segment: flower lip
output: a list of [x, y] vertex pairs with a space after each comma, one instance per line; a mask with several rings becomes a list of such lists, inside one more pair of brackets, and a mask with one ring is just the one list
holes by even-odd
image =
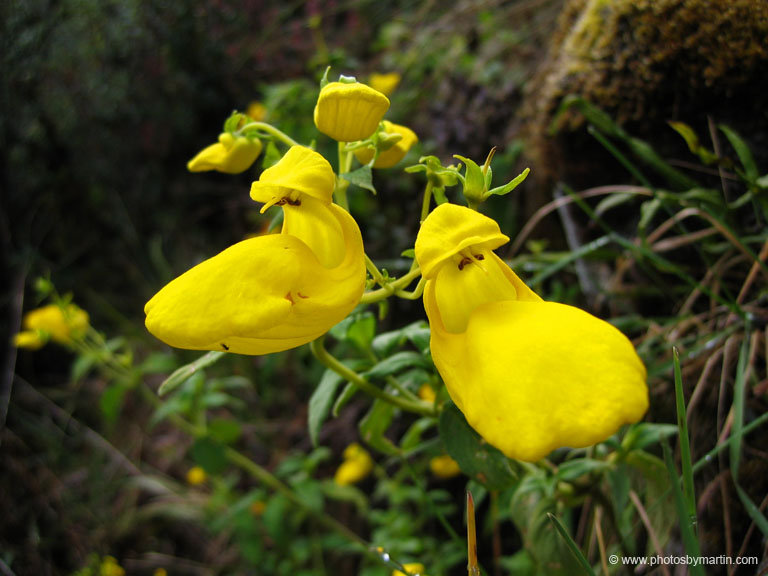
[[494, 220], [466, 207], [447, 203], [439, 206], [424, 220], [418, 233], [415, 245], [415, 254], [424, 278], [431, 279], [435, 277], [440, 267], [448, 260], [470, 247], [474, 247], [478, 250], [492, 250], [508, 242], [509, 238], [501, 232], [498, 225]]
[[296, 205], [300, 200], [300, 196], [305, 194], [330, 205], [335, 184], [335, 175], [332, 168], [326, 159], [318, 153], [308, 148], [301, 146], [293, 146], [286, 153], [280, 161], [263, 172], [258, 180], [252, 183], [250, 195], [254, 201], [265, 203], [265, 207], [262, 211], [275, 204], [286, 204]]

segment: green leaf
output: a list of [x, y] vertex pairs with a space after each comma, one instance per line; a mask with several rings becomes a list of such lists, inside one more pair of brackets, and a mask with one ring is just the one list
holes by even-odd
[[319, 433], [323, 423], [329, 414], [335, 398], [337, 389], [343, 380], [341, 376], [330, 370], [326, 370], [323, 375], [317, 387], [310, 398], [308, 412], [308, 426], [310, 438], [313, 446], [318, 446], [318, 441]]
[[226, 352], [214, 351], [210, 351], [196, 360], [179, 368], [170, 375], [161, 385], [158, 391], [158, 396], [163, 396], [174, 390], [188, 380], [188, 379], [199, 371], [215, 363], [223, 357]]
[[357, 391], [357, 387], [351, 383], [348, 383], [333, 405], [332, 414], [335, 417], [337, 417], [341, 409], [350, 401]]
[[224, 444], [231, 444], [235, 442], [240, 438], [242, 431], [242, 427], [237, 421], [224, 418], [220, 418], [216, 419], [213, 419], [208, 423], [207, 428], [208, 432], [213, 439]]
[[388, 455], [398, 455], [401, 451], [387, 438], [384, 435], [388, 430], [394, 415], [395, 407], [387, 402], [376, 399], [373, 403], [369, 411], [360, 423], [359, 428], [362, 439], [368, 444], [377, 450]]
[[723, 133], [729, 141], [738, 156], [744, 170], [747, 179], [750, 183], [758, 180], [759, 174], [754, 158], [748, 145], [737, 133], [726, 125], [721, 124], [717, 126]]
[[99, 402], [102, 414], [109, 425], [113, 425], [117, 420], [119, 416], [125, 394], [129, 387], [118, 382], [115, 382], [104, 389]]
[[570, 482], [578, 479], [594, 471], [602, 471], [608, 469], [611, 465], [605, 461], [601, 461], [585, 458], [577, 459], [565, 462], [558, 467], [557, 476], [560, 480]]
[[212, 438], [204, 437], [196, 440], [190, 449], [192, 459], [208, 473], [215, 475], [221, 474], [227, 467], [227, 460], [225, 454], [224, 446]]
[[359, 187], [370, 191], [376, 195], [376, 191], [373, 185], [371, 166], [365, 165], [351, 172], [343, 173], [338, 176]]
[[165, 353], [152, 353], [138, 366], [138, 370], [143, 374], [152, 374], [167, 373], [173, 370], [176, 366], [177, 362], [173, 355]]
[[416, 420], [401, 438], [400, 443], [402, 450], [409, 451], [417, 447], [421, 443], [423, 434], [428, 430], [435, 425], [435, 418], [427, 417]]
[[376, 320], [374, 316], [371, 312], [366, 311], [354, 317], [354, 319], [347, 329], [346, 335], [346, 339], [354, 344], [360, 350], [364, 352], [369, 351], [376, 332]]
[[426, 368], [430, 366], [429, 360], [423, 355], [419, 353], [411, 351], [403, 351], [395, 354], [383, 360], [377, 364], [365, 374], [368, 378], [383, 377], [394, 374], [403, 369], [409, 367], [422, 367]]
[[[274, 142], [271, 140], [267, 142], [264, 150], [262, 162], [262, 169], [266, 169], [271, 167], [277, 163], [282, 157], [282, 154]], [[282, 214], [282, 210], [278, 211]]]
[[491, 195], [506, 195], [512, 191], [520, 184], [525, 180], [530, 172], [530, 168], [525, 168], [525, 170], [506, 185], [495, 188], [490, 190], [484, 195], [485, 199]]
[[494, 490], [507, 488], [511, 486], [517, 481], [517, 477], [510, 465], [510, 461], [499, 450], [487, 443], [470, 427], [463, 415], [455, 405], [449, 402], [444, 407], [440, 415], [439, 424], [439, 432], [449, 454], [459, 465], [462, 471], [468, 476]]
[[628, 452], [635, 450], [641, 450], [651, 445], [658, 443], [664, 439], [669, 438], [677, 434], [678, 431], [677, 426], [670, 424], [647, 423], [643, 422], [634, 425], [629, 428], [622, 442], [622, 448]]
[[686, 142], [690, 151], [698, 156], [703, 163], [709, 165], [716, 163], [718, 159], [717, 155], [713, 152], [702, 146], [697, 135], [690, 126], [682, 122], [675, 122], [671, 121], [667, 123], [677, 132], [681, 135]]

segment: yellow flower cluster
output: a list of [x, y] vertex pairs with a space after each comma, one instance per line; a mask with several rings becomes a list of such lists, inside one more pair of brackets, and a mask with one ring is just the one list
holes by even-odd
[[493, 251], [508, 241], [494, 221], [470, 209], [451, 204], [441, 204], [426, 219], [419, 230], [415, 246], [416, 257], [425, 278], [424, 305], [431, 326], [431, 355], [453, 401], [480, 435], [511, 458], [536, 462], [558, 447], [586, 447], [609, 438], [621, 425], [638, 421], [648, 409], [646, 370], [629, 340], [615, 327], [575, 307], [545, 301], [528, 288]]
[[334, 477], [334, 482], [339, 485], [349, 485], [358, 483], [369, 475], [373, 468], [373, 461], [370, 455], [363, 447], [356, 443], [353, 443], [346, 447], [343, 453], [343, 461], [337, 470]]
[[73, 303], [63, 305], [51, 304], [28, 312], [23, 318], [23, 331], [14, 336], [14, 345], [19, 348], [38, 349], [50, 340], [66, 346], [71, 345], [75, 339], [83, 336], [89, 327], [89, 315]]

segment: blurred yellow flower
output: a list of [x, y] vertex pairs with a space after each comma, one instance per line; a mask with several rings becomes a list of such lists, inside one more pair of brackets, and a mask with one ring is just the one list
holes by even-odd
[[[405, 126], [394, 124], [386, 120], [382, 121], [384, 132], [388, 134], [398, 134], [402, 138], [389, 148], [382, 150], [373, 165], [374, 168], [380, 169], [392, 167], [402, 160], [410, 149], [418, 140], [417, 135], [409, 128]], [[367, 147], [355, 150], [355, 155], [358, 161], [362, 164], [367, 164], [374, 157], [374, 149]]]
[[105, 556], [102, 560], [100, 566], [100, 576], [125, 576], [125, 570], [120, 566], [115, 558], [111, 556]]
[[225, 132], [219, 135], [218, 142], [207, 147], [197, 154], [187, 165], [189, 171], [198, 172], [215, 170], [222, 173], [235, 174], [241, 173], [250, 168], [262, 150], [262, 144], [259, 139], [233, 135]]
[[389, 97], [395, 90], [401, 81], [401, 74], [394, 72], [389, 73], [372, 73], [369, 78], [369, 85], [376, 90]]
[[415, 245], [416, 258], [427, 281], [423, 301], [431, 325], [431, 355], [453, 401], [464, 414], [469, 424], [487, 441], [509, 457], [526, 461], [537, 461], [559, 447], [583, 448], [607, 439], [623, 425], [641, 420], [648, 407], [646, 370], [629, 340], [615, 327], [573, 306], [540, 300], [492, 250], [507, 242], [495, 221], [467, 208], [447, 203], [437, 207], [422, 224]]
[[321, 155], [305, 147], [293, 146], [278, 163], [263, 172], [259, 180], [252, 184], [251, 198], [266, 205], [280, 205], [285, 213], [281, 232], [244, 240], [196, 266], [161, 289], [145, 306], [147, 329], [161, 340], [174, 347], [200, 350], [222, 350], [243, 354], [265, 354], [294, 348], [318, 338], [352, 311], [362, 296], [366, 275], [362, 237], [355, 220], [344, 210], [331, 202], [335, 179], [331, 166]]
[[365, 139], [371, 136], [376, 130], [379, 123], [389, 107], [390, 103], [387, 97], [380, 92], [362, 83], [353, 83], [331, 82], [321, 89], [314, 112], [314, 122], [319, 131], [340, 142], [351, 142]]
[[418, 389], [418, 396], [423, 400], [427, 402], [434, 402], [436, 398], [436, 394], [434, 389], [429, 383], [425, 383]]
[[194, 466], [187, 471], [186, 478], [187, 483], [193, 486], [197, 486], [205, 483], [207, 479], [207, 475], [205, 471], [202, 467], [198, 466]]
[[24, 317], [22, 325], [24, 330], [14, 336], [14, 345], [22, 348], [37, 349], [44, 345], [49, 339], [64, 345], [71, 345], [74, 339], [82, 337], [89, 327], [89, 315], [73, 303], [63, 305], [51, 304], [28, 312]]
[[261, 500], [256, 500], [251, 504], [249, 509], [251, 514], [254, 516], [261, 516], [266, 508], [266, 503]]
[[166, 569], [162, 568], [156, 568], [153, 573], [153, 576], [167, 576], [168, 574]]
[[424, 573], [425, 568], [423, 564], [419, 563], [407, 563], [402, 566], [406, 570], [406, 574], [399, 570], [395, 570], [392, 572], [392, 576], [426, 576]]
[[368, 476], [373, 468], [373, 461], [370, 455], [363, 447], [356, 443], [353, 443], [346, 447], [343, 453], [343, 461], [337, 470], [334, 477], [334, 482], [339, 485], [351, 485], [359, 482]]
[[457, 462], [447, 454], [435, 457], [430, 460], [429, 465], [431, 472], [438, 478], [448, 479], [457, 476], [461, 474], [461, 470]]
[[245, 114], [255, 121], [262, 121], [266, 118], [267, 114], [267, 109], [261, 102], [257, 101], [251, 101], [248, 106]]

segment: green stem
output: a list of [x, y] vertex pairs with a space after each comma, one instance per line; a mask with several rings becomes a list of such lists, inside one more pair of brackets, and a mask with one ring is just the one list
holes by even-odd
[[423, 288], [423, 283], [420, 281], [416, 288], [411, 294], [403, 291], [410, 283], [421, 275], [420, 268], [416, 267], [400, 278], [385, 284], [382, 288], [364, 293], [360, 302], [364, 304], [374, 303], [387, 298], [393, 295], [408, 299], [414, 299], [419, 297]]
[[423, 197], [421, 214], [420, 218], [420, 222], [423, 222], [426, 218], [428, 216], [431, 202], [433, 185], [431, 181], [427, 178], [427, 183], [425, 189]]
[[363, 377], [343, 364], [326, 350], [324, 346], [324, 335], [309, 344], [312, 352], [319, 362], [329, 369], [336, 373], [361, 390], [373, 397], [389, 403], [403, 410], [426, 416], [435, 416], [434, 405], [421, 401], [413, 401], [390, 394], [378, 388]]
[[250, 122], [239, 129], [236, 133], [237, 136], [243, 134], [249, 130], [260, 130], [267, 133], [290, 146], [296, 146], [301, 145], [283, 132], [270, 124], [256, 121], [257, 122]]

